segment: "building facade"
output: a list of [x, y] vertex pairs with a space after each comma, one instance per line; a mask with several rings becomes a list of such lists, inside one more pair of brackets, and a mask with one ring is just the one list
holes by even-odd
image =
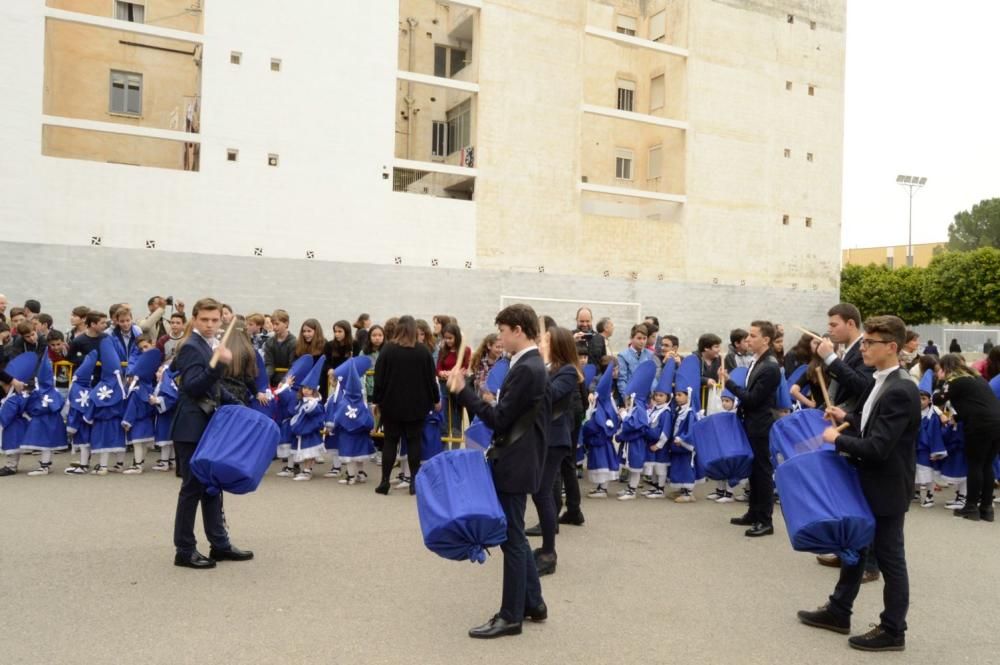
[[[371, 301], [422, 313], [445, 310], [478, 323], [509, 297], [533, 300], [555, 311], [598, 298], [622, 317], [697, 311], [698, 320], [677, 322], [677, 331], [729, 328], [738, 315], [805, 321], [820, 317], [839, 290], [845, 3], [798, 0], [408, 0], [350, 3], [310, 0], [279, 11], [272, 4], [229, 0], [28, 0], [0, 5], [7, 60], [21, 63], [0, 84], [7, 107], [3, 127], [9, 158], [0, 163], [1, 261], [31, 260], [75, 272], [120, 271], [118, 301], [163, 291], [172, 266], [204, 271], [189, 286], [255, 297], [254, 308], [312, 302], [311, 290], [323, 290], [326, 308], [379, 312]], [[72, 290], [49, 285], [60, 308], [82, 300]], [[341, 292], [358, 277], [380, 295]], [[270, 274], [311, 276], [317, 283], [288, 285]], [[447, 282], [456, 280], [484, 297], [456, 297]], [[26, 278], [16, 277], [7, 292], [40, 290]]]
[[[852, 265], [866, 266], [871, 264], [884, 265], [890, 268], [896, 268], [908, 265], [908, 246], [904, 245], [861, 248], [846, 248], [842, 250], [842, 262], [843, 266]], [[938, 242], [936, 243], [924, 243], [912, 245], [912, 265], [916, 267], [927, 267], [934, 256], [947, 248], [947, 242]]]

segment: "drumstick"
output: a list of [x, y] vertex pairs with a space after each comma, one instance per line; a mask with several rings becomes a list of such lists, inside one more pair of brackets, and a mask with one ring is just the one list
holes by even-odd
[[831, 401], [830, 397], [824, 376], [822, 368], [817, 368], [816, 370], [819, 383], [821, 390], [822, 395], [824, 399], [824, 403], [828, 406], [834, 406]]
[[851, 423], [845, 422], [835, 428], [837, 432], [842, 432], [849, 428]]
[[823, 337], [815, 333], [800, 326], [796, 326], [794, 327], [805, 334], [810, 336], [815, 339], [821, 342], [826, 340]]
[[225, 347], [231, 334], [236, 327], [236, 322], [233, 320], [228, 328], [227, 328], [219, 345], [213, 353], [212, 357], [209, 364], [210, 368], [214, 369], [217, 365], [219, 360], [219, 355], [221, 347]]

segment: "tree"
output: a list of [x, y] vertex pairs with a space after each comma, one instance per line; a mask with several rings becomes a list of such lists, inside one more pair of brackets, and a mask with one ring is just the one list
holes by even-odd
[[917, 325], [933, 320], [933, 312], [925, 295], [926, 269], [915, 267], [906, 267], [891, 271], [887, 266], [871, 264], [867, 266], [848, 265], [843, 269], [841, 279], [841, 300], [857, 305], [864, 318], [876, 315], [892, 314], [900, 317], [909, 325]]
[[968, 251], [975, 250], [981, 247], [991, 247], [1000, 248], [1000, 198], [985, 199], [973, 206], [971, 211], [963, 211], [955, 215], [953, 223], [948, 228], [949, 240], [948, 245], [949, 249], [960, 251]]
[[925, 282], [925, 292], [935, 318], [957, 323], [966, 322], [1000, 322], [1000, 249], [984, 247], [971, 252], [948, 252], [933, 258], [927, 269], [927, 278]]

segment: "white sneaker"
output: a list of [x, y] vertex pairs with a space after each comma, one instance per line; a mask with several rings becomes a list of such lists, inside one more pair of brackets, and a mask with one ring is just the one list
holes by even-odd
[[143, 473], [143, 467], [140, 465], [132, 465], [124, 470], [122, 474], [129, 475], [137, 475]]
[[294, 471], [291, 467], [285, 466], [276, 474], [279, 477], [291, 477], [295, 476]]
[[339, 477], [341, 472], [340, 468], [334, 467], [324, 474], [324, 477], [329, 478], [334, 478]]
[[964, 508], [966, 502], [965, 499], [966, 499], [965, 495], [960, 494], [956, 494], [955, 499], [946, 503], [944, 508], [951, 510], [958, 510]]
[[170, 470], [170, 465], [168, 461], [164, 460], [159, 460], [150, 468], [154, 471], [163, 472]]
[[930, 493], [925, 496], [921, 502], [921, 507], [926, 508], [932, 508], [935, 504], [934, 495]]
[[97, 465], [90, 471], [91, 475], [105, 476], [110, 472], [107, 466]]
[[366, 483], [368, 479], [368, 474], [364, 471], [359, 471], [356, 477], [356, 482], [360, 484]]
[[293, 481], [307, 481], [311, 480], [312, 476], [311, 471], [304, 470], [294, 476]]
[[588, 492], [587, 497], [593, 499], [607, 499], [607, 490], [599, 487], [592, 490]]
[[382, 455], [381, 451], [377, 451], [374, 456], [373, 460], [375, 465], [380, 466], [382, 465]]
[[728, 491], [724, 491], [722, 495], [714, 502], [721, 504], [731, 503], [735, 501], [735, 499], [732, 493]]
[[394, 487], [396, 489], [408, 489], [411, 485], [411, 478], [407, 477], [403, 477]]
[[717, 488], [712, 492], [706, 496], [706, 500], [715, 501], [719, 499], [724, 495], [724, 491]]
[[36, 476], [49, 475], [51, 472], [50, 465], [41, 465], [36, 469], [28, 472], [27, 475], [30, 476]]
[[110, 472], [115, 473], [123, 473], [125, 469], [124, 463], [118, 462], [110, 467], [106, 467]]
[[618, 500], [623, 501], [634, 500], [636, 497], [636, 491], [631, 488], [627, 488], [627, 489], [619, 493]]
[[89, 468], [75, 464], [75, 465], [68, 467], [64, 470], [64, 474], [71, 475], [87, 475], [89, 472]]
[[674, 500], [675, 503], [687, 503], [694, 502], [695, 498], [692, 493], [688, 490], [682, 490], [681, 492]]
[[646, 498], [651, 499], [663, 499], [665, 496], [665, 492], [660, 488], [654, 488], [645, 494]]
[[338, 484], [354, 485], [356, 481], [355, 476], [348, 474], [338, 480]]

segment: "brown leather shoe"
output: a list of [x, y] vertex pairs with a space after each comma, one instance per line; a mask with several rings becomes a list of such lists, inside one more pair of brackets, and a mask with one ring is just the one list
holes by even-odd
[[842, 566], [842, 562], [838, 556], [834, 554], [823, 554], [816, 557], [818, 563], [825, 566], [839, 568]]

